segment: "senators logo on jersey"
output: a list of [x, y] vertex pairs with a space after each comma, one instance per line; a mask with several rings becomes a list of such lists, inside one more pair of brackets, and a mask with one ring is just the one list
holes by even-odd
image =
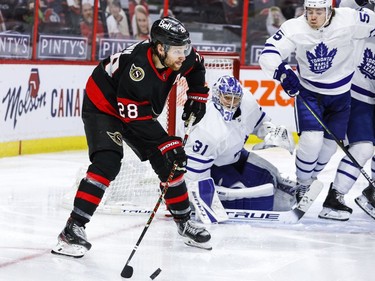
[[132, 64], [129, 73], [130, 77], [133, 81], [138, 82], [140, 81], [144, 78], [145, 74], [145, 73], [143, 69], [139, 67], [136, 67], [135, 64]]

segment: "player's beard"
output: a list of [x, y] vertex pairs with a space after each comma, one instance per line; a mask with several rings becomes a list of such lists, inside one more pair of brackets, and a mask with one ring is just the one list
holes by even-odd
[[182, 62], [186, 59], [173, 59], [167, 55], [164, 58], [164, 64], [165, 66], [170, 68], [174, 71], [178, 71], [181, 68], [182, 64]]

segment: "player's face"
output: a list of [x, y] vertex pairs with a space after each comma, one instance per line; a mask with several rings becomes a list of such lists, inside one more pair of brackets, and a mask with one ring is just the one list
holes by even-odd
[[241, 98], [233, 96], [234, 95], [228, 94], [221, 94], [220, 97], [220, 102], [222, 106], [229, 110], [233, 109], [238, 107], [241, 101]]
[[170, 46], [167, 53], [164, 64], [169, 67], [173, 70], [176, 71], [180, 69], [182, 65], [183, 61], [185, 61], [187, 55], [190, 53], [191, 49], [190, 45], [187, 45], [183, 46]]
[[315, 29], [319, 29], [320, 28], [325, 24], [327, 15], [326, 14], [326, 8], [307, 8], [306, 11], [306, 15], [307, 21], [310, 27]]

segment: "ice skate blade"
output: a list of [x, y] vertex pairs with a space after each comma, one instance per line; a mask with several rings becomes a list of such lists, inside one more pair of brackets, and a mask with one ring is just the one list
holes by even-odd
[[339, 221], [345, 221], [349, 220], [350, 216], [350, 213], [345, 211], [335, 210], [328, 208], [324, 207], [318, 216], [319, 218], [324, 219]]
[[212, 246], [208, 243], [210, 242], [200, 243], [198, 243], [194, 241], [191, 239], [184, 237], [183, 239], [185, 244], [188, 246], [202, 249], [207, 250], [212, 250]]
[[361, 195], [356, 198], [355, 199], [356, 204], [367, 214], [372, 218], [375, 219], [375, 208], [372, 206], [364, 195]]
[[81, 258], [85, 255], [84, 254], [89, 250], [83, 246], [79, 245], [72, 245], [67, 243], [63, 241], [59, 241], [57, 245], [51, 250], [51, 253], [57, 255], [61, 255], [76, 258]]

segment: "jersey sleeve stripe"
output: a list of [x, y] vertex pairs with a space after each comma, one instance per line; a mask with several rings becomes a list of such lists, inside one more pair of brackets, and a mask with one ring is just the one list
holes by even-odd
[[95, 82], [92, 77], [90, 77], [86, 85], [86, 93], [89, 98], [99, 110], [106, 113], [116, 117], [119, 118], [117, 110], [107, 101], [107, 100], [100, 89]]
[[199, 174], [203, 173], [212, 168], [211, 167], [211, 166], [205, 169], [195, 169], [188, 166], [186, 166], [186, 170], [187, 170], [194, 173]]
[[213, 159], [211, 159], [205, 160], [194, 157], [190, 155], [188, 155], [188, 159], [193, 160], [191, 161], [195, 161], [201, 163], [211, 163], [215, 160]]

